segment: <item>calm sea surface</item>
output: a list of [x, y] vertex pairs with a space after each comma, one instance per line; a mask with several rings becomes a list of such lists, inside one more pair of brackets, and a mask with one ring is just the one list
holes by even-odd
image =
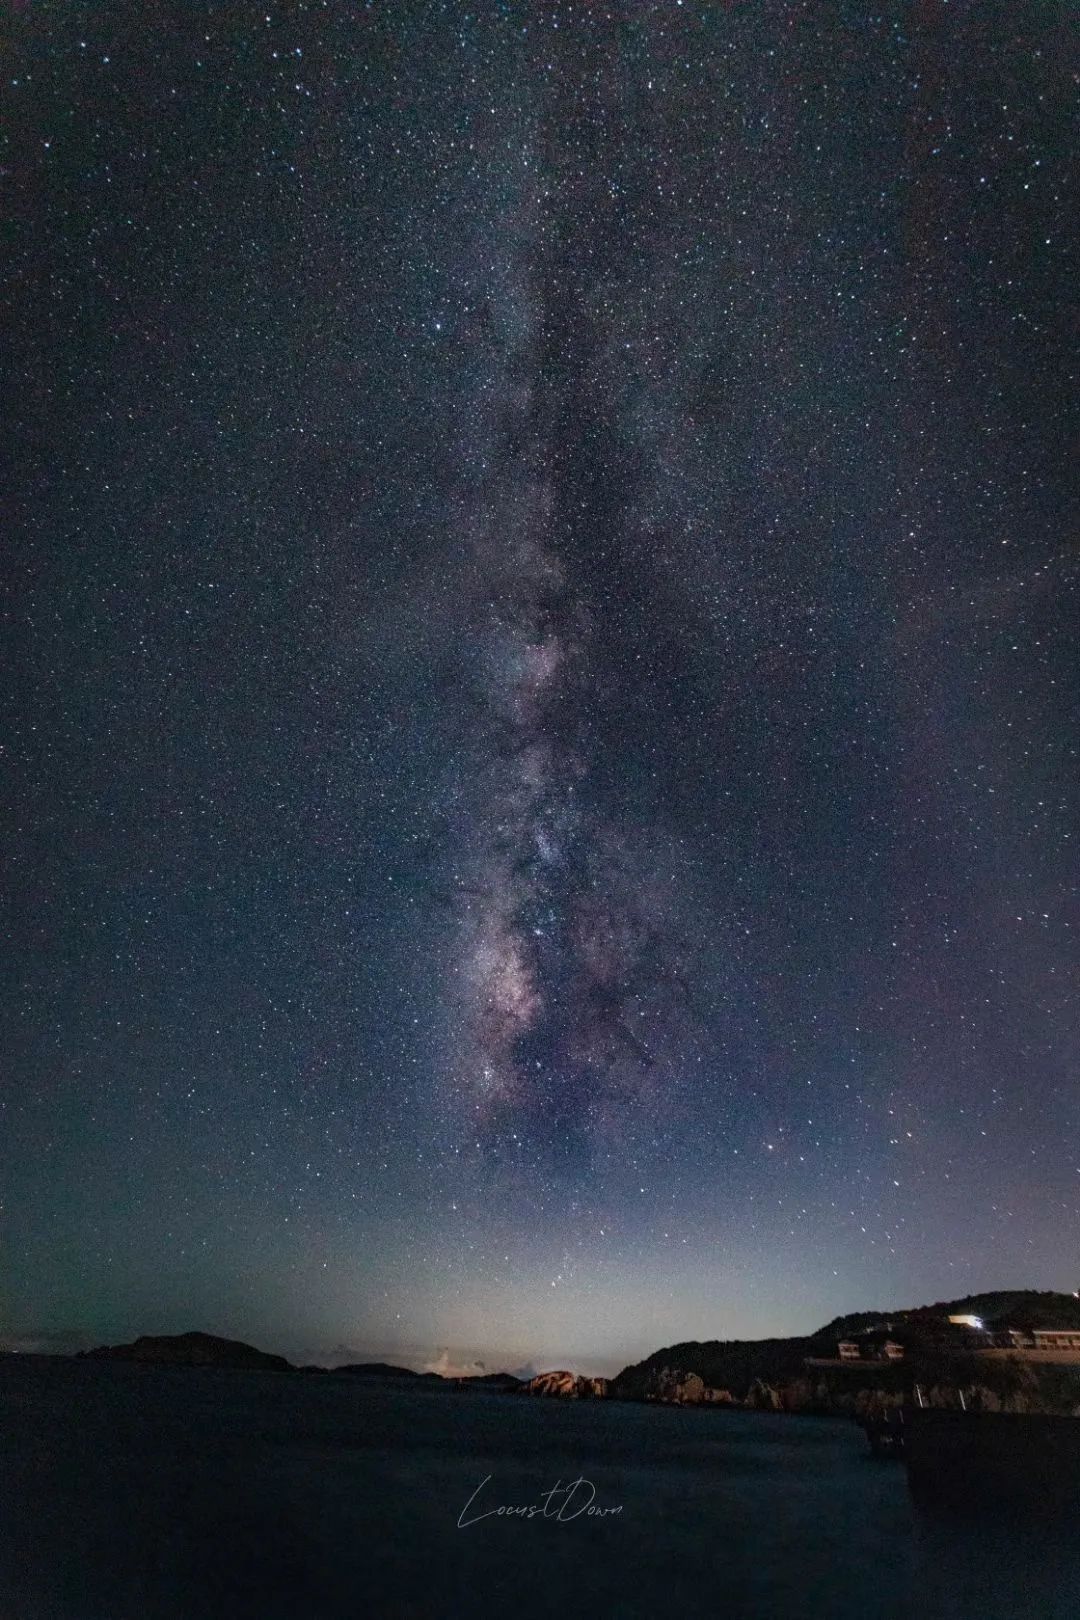
[[[0, 1357], [0, 1615], [5, 1620], [312, 1620], [382, 1616], [612, 1617], [709, 1616], [885, 1620], [889, 1617], [1080, 1617], [1080, 1550], [1073, 1526], [1044, 1531], [1004, 1517], [966, 1522], [912, 1510], [901, 1466], [869, 1460], [860, 1431], [846, 1422], [366, 1386], [330, 1378], [157, 1369]], [[534, 1506], [532, 1518], [493, 1511]]]

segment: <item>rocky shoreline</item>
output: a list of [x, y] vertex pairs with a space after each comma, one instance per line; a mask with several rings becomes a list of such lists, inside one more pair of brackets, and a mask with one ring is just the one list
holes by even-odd
[[995, 1341], [984, 1323], [1038, 1320], [1080, 1340], [1080, 1299], [1072, 1295], [1012, 1291], [890, 1313], [866, 1313], [839, 1319], [807, 1337], [750, 1341], [689, 1341], [663, 1349], [607, 1379], [554, 1369], [526, 1379], [504, 1372], [452, 1378], [381, 1362], [299, 1367], [240, 1342], [202, 1333], [149, 1337], [82, 1353], [90, 1359], [171, 1366], [209, 1367], [385, 1381], [411, 1388], [439, 1388], [577, 1400], [624, 1400], [678, 1406], [707, 1406], [779, 1413], [848, 1416], [864, 1422], [912, 1402], [931, 1408], [1080, 1417], [1080, 1354], [1049, 1362], [978, 1345]]
[[698, 1373], [666, 1365], [651, 1372], [640, 1394], [619, 1387], [619, 1380], [584, 1378], [567, 1371], [546, 1372], [521, 1385], [518, 1393], [548, 1398], [630, 1400], [677, 1406], [704, 1406], [799, 1415], [848, 1416], [862, 1422], [880, 1417], [887, 1410], [913, 1403], [916, 1387], [924, 1407], [988, 1412], [1037, 1413], [1080, 1417], [1080, 1368], [1031, 1368], [1018, 1361], [1002, 1360], [990, 1372], [960, 1357], [951, 1365], [911, 1365], [904, 1377], [854, 1378], [849, 1373], [828, 1377], [802, 1377], [774, 1384], [756, 1377], [742, 1395], [706, 1384]]

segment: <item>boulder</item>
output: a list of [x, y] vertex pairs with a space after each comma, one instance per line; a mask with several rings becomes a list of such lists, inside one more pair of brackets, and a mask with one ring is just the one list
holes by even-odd
[[902, 1392], [890, 1392], [877, 1388], [865, 1388], [858, 1391], [854, 1398], [853, 1414], [858, 1422], [862, 1423], [883, 1421], [887, 1412], [903, 1405], [904, 1398]]
[[531, 1379], [524, 1387], [524, 1392], [531, 1395], [574, 1399], [581, 1398], [605, 1398], [608, 1394], [608, 1379], [576, 1375], [564, 1369], [540, 1374]]
[[664, 1367], [651, 1373], [646, 1383], [645, 1400], [672, 1404], [701, 1404], [705, 1398], [705, 1384], [698, 1374], [671, 1367]]

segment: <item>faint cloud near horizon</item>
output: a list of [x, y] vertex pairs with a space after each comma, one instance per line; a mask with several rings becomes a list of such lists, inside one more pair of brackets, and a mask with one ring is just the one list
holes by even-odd
[[434, 1357], [425, 1362], [420, 1370], [437, 1374], [447, 1378], [480, 1376], [488, 1372], [488, 1368], [482, 1360], [466, 1360], [451, 1355], [449, 1349], [444, 1348], [437, 1351]]
[[0, 1332], [0, 1351], [23, 1354], [56, 1355], [71, 1355], [83, 1349], [91, 1348], [102, 1341], [79, 1331], [72, 1330], [10, 1333]]
[[504, 1361], [485, 1362], [481, 1359], [468, 1360], [454, 1355], [446, 1348], [439, 1350], [434, 1358], [424, 1363], [418, 1370], [426, 1372], [434, 1372], [445, 1378], [482, 1376], [498, 1373], [508, 1373], [517, 1378], [527, 1380], [536, 1376], [541, 1369], [532, 1361], [518, 1366], [510, 1366]]

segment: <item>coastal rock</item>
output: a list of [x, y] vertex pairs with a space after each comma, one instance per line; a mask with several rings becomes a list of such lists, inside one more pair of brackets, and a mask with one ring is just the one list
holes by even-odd
[[564, 1369], [538, 1374], [525, 1385], [525, 1393], [538, 1396], [569, 1398], [605, 1398], [608, 1394], [609, 1380], [602, 1378], [593, 1378], [574, 1374]]
[[1000, 1412], [1002, 1408], [1002, 1399], [997, 1393], [989, 1389], [981, 1387], [975, 1387], [967, 1397], [968, 1409], [984, 1412]]
[[780, 1393], [776, 1388], [760, 1379], [754, 1379], [747, 1392], [745, 1404], [753, 1410], [770, 1411], [782, 1411], [784, 1402]]
[[651, 1373], [645, 1388], [645, 1400], [672, 1404], [701, 1404], [705, 1399], [705, 1387], [703, 1379], [696, 1373], [666, 1366]]
[[814, 1409], [814, 1390], [806, 1378], [795, 1378], [779, 1390], [782, 1410], [789, 1412], [804, 1412]]
[[568, 1371], [558, 1370], [540, 1374], [529, 1380], [525, 1387], [525, 1392], [530, 1395], [555, 1396], [566, 1398], [574, 1398], [577, 1394], [577, 1380], [575, 1375]]
[[904, 1400], [902, 1392], [887, 1392], [881, 1388], [860, 1389], [854, 1396], [852, 1411], [854, 1416], [859, 1423], [878, 1422], [882, 1421], [889, 1410], [903, 1406]]
[[623, 1369], [613, 1382], [612, 1393], [624, 1399], [645, 1400], [654, 1378], [665, 1369], [677, 1369], [698, 1375], [706, 1389], [728, 1390], [737, 1402], [743, 1400], [750, 1385], [757, 1379], [775, 1388], [803, 1375], [806, 1358], [821, 1354], [828, 1347], [810, 1337], [754, 1341], [685, 1341], [658, 1350], [643, 1361]]

